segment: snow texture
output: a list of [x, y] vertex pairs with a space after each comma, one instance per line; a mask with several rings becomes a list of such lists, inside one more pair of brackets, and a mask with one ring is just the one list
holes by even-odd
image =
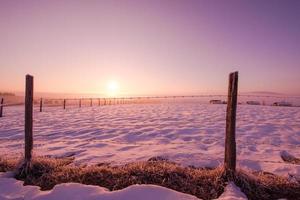
[[[159, 104], [142, 104], [84, 107], [69, 107], [65, 110], [60, 107], [45, 107], [41, 113], [35, 107], [34, 116], [34, 154], [38, 155], [63, 156], [75, 156], [75, 163], [92, 164], [107, 162], [117, 165], [137, 161], [144, 161], [156, 156], [160, 156], [184, 165], [213, 167], [223, 164], [224, 152], [226, 105], [219, 105], [201, 104], [193, 102], [188, 103], [172, 102], [166, 102]], [[300, 107], [282, 107], [247, 105], [238, 105], [236, 138], [237, 142], [237, 163], [239, 168], [254, 170], [261, 170], [285, 176], [300, 174], [300, 165], [293, 164], [284, 162], [281, 158], [280, 152], [285, 151], [300, 159]], [[0, 119], [0, 155], [13, 156], [23, 154], [24, 138], [24, 109], [22, 105], [18, 107], [4, 107], [4, 117]]]

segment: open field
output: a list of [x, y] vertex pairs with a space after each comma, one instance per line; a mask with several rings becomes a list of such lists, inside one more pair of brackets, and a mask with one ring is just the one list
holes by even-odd
[[[40, 177], [34, 170], [32, 178], [18, 177], [27, 184], [39, 185], [43, 189], [51, 189], [55, 184], [70, 182], [98, 185], [112, 190], [121, 189], [133, 184], [154, 184], [191, 194], [203, 199], [212, 199], [227, 191], [234, 191], [233, 195], [238, 195], [238, 188], [229, 184], [226, 190], [227, 180], [223, 178], [217, 167], [223, 163], [224, 151], [226, 105], [199, 104], [198, 102], [187, 102], [169, 101], [160, 103], [148, 104], [128, 104], [107, 106], [81, 107], [71, 106], [64, 110], [60, 107], [47, 107], [41, 112], [35, 107], [34, 114], [34, 156], [67, 157], [73, 157], [72, 166], [63, 166]], [[291, 190], [290, 194], [295, 198], [297, 184], [292, 187], [293, 183], [298, 183], [300, 174], [300, 166], [298, 162], [284, 162], [281, 155], [290, 155], [300, 158], [300, 109], [296, 107], [280, 107], [245, 105], [239, 105], [237, 115], [237, 161], [238, 169], [247, 171], [246, 176], [242, 170], [234, 181], [250, 199], [276, 197], [284, 197], [284, 188], [288, 185]], [[24, 147], [24, 106], [5, 107], [5, 116], [1, 118], [0, 139], [1, 143], [0, 152], [2, 158], [16, 158], [14, 162], [18, 160], [22, 155]], [[189, 178], [190, 183], [181, 178], [176, 180], [178, 173], [185, 177], [189, 176], [186, 171], [208, 170], [214, 168], [211, 172], [197, 172], [204, 174], [213, 175], [207, 177], [212, 186], [207, 186], [202, 176], [198, 194], [196, 188], [191, 191], [183, 188], [192, 188], [185, 184], [198, 185]], [[148, 163], [140, 164], [154, 157], [166, 159], [177, 164], [166, 164], [150, 167]], [[84, 180], [92, 174], [103, 177], [99, 183], [93, 179]], [[16, 163], [5, 169], [2, 162], [2, 171], [11, 171], [16, 167]], [[51, 169], [51, 162], [43, 165], [45, 170]], [[281, 176], [282, 178], [266, 174], [266, 172]], [[134, 169], [126, 168], [126, 164], [132, 165]], [[124, 172], [130, 178], [124, 179]], [[262, 190], [257, 195], [254, 190]], [[161, 170], [165, 173], [157, 174]], [[186, 195], [183, 199], [190, 199]], [[26, 185], [23, 190], [28, 190]], [[59, 185], [63, 188], [68, 186]], [[168, 165], [172, 165], [169, 170]], [[51, 192], [55, 192], [56, 187]]]
[[[214, 105], [191, 103], [168, 102], [160, 104], [123, 105], [78, 108], [74, 107], [63, 110], [59, 108], [47, 108], [41, 113], [35, 110], [34, 115], [34, 155], [48, 155], [60, 157], [71, 155], [75, 157], [75, 162], [88, 165], [107, 162], [117, 165], [137, 161], [144, 161], [155, 156], [165, 157], [172, 161], [186, 165], [206, 167], [215, 167], [223, 163], [224, 151], [225, 113], [226, 105]], [[238, 167], [256, 170], [261, 170], [285, 176], [289, 174], [300, 174], [300, 166], [283, 162], [280, 156], [281, 152], [285, 151], [299, 158], [300, 154], [300, 108], [239, 105], [237, 119], [237, 153]], [[1, 119], [0, 129], [1, 155], [16, 155], [23, 152], [24, 135], [23, 128], [24, 120], [23, 107], [11, 107], [6, 109], [6, 116]]]

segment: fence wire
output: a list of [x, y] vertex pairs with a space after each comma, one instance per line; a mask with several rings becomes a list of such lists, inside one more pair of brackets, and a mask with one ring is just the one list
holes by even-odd
[[[37, 118], [43, 114], [38, 114], [41, 100], [43, 104], [43, 110], [44, 115], [43, 120], [35, 119], [39, 123], [38, 132], [35, 132], [37, 139], [34, 148], [37, 153], [41, 149], [49, 149], [49, 154], [57, 152], [62, 153], [56, 149], [60, 148], [60, 142], [66, 142], [65, 148], [68, 144], [73, 146], [71, 138], [80, 136], [84, 140], [85, 135], [89, 132], [97, 134], [97, 132], [90, 126], [88, 121], [82, 122], [79, 118], [77, 124], [83, 131], [74, 136], [72, 130], [64, 129], [67, 127], [60, 127], [67, 132], [55, 138], [55, 134], [60, 130], [50, 130], [55, 123], [59, 123], [63, 126], [68, 126], [67, 122], [63, 123], [58, 120], [51, 120], [47, 121], [47, 116], [49, 117], [53, 114], [58, 118], [61, 116], [70, 117], [77, 112], [80, 113], [77, 108], [81, 107], [82, 111], [81, 115], [91, 115], [90, 121], [105, 119], [106, 120], [109, 133], [113, 134], [113, 131], [118, 132], [118, 127], [114, 130], [109, 127], [118, 124], [115, 122], [111, 124], [109, 120], [114, 121], [113, 115], [118, 117], [122, 109], [126, 109], [126, 112], [132, 109], [132, 105], [142, 105], [151, 104], [153, 108], [158, 110], [157, 117], [163, 119], [169, 119], [163, 115], [169, 111], [167, 110], [161, 113], [160, 106], [167, 104], [172, 108], [173, 103], [177, 105], [184, 105], [178, 112], [185, 112], [184, 109], [188, 107], [189, 103], [196, 104], [221, 104], [215, 106], [220, 106], [223, 104], [219, 114], [208, 112], [200, 114], [194, 113], [192, 118], [205, 118], [204, 122], [208, 124], [211, 123], [210, 127], [203, 127], [208, 129], [213, 128], [214, 124], [213, 120], [208, 117], [211, 113], [215, 115], [225, 122], [225, 113], [227, 95], [189, 95], [187, 96], [182, 95], [178, 96], [125, 97], [117, 98], [86, 98], [70, 99], [36, 98], [34, 105], [36, 109], [34, 111]], [[17, 102], [9, 101], [4, 101], [4, 117], [0, 121], [0, 141], [9, 149], [8, 153], [13, 152], [15, 148], [22, 149], [23, 145], [22, 107], [19, 111], [15, 111], [12, 107], [20, 107], [25, 104], [21, 100]], [[295, 107], [299, 106], [300, 97], [280, 96], [238, 95], [239, 106], [247, 105], [249, 106], [270, 106], [277, 102], [284, 102], [292, 104]], [[103, 149], [102, 144], [120, 145], [125, 147], [128, 146], [144, 146], [148, 148], [162, 147], [162, 144], [151, 141], [138, 141], [130, 140], [126, 141], [105, 139], [108, 134], [102, 139], [93, 139], [93, 136], [89, 135], [95, 143], [100, 143], [94, 147], [100, 151]], [[238, 129], [237, 132], [237, 144], [259, 146], [259, 145], [274, 146], [273, 152], [279, 152], [282, 144], [290, 149], [300, 149], [300, 144], [289, 144], [284, 142], [277, 144], [265, 143], [261, 140], [251, 141], [246, 140], [240, 141]], [[170, 139], [165, 145], [178, 146], [199, 146], [203, 145], [202, 141], [179, 141]], [[189, 119], [185, 122], [190, 124], [188, 125], [181, 125], [178, 120], [172, 127], [188, 126], [194, 124], [201, 127], [201, 121], [193, 121], [193, 119]], [[284, 161], [253, 159], [252, 157], [250, 161], [270, 163], [277, 163], [286, 164]], [[225, 135], [225, 123], [218, 128], [220, 135]], [[9, 133], [18, 132], [15, 136], [9, 136], [4, 130], [8, 130]], [[62, 112], [64, 101], [66, 101], [67, 112]], [[145, 126], [145, 129], [149, 128], [146, 123], [142, 121], [140, 126]], [[51, 146], [52, 141], [51, 137], [56, 139], [55, 145]], [[92, 113], [102, 113], [101, 118]], [[206, 135], [201, 135], [201, 137], [209, 137], [209, 130]], [[162, 132], [161, 135], [166, 134], [168, 137], [169, 132]], [[76, 126], [76, 121], [72, 121], [72, 126]], [[214, 139], [223, 141], [224, 137]], [[71, 150], [77, 152], [74, 145]], [[215, 159], [224, 159], [217, 155]], [[14, 118], [15, 122], [11, 122], [10, 117]], [[86, 110], [91, 106], [94, 110]], [[213, 160], [213, 158], [206, 157], [207, 160]], [[136, 124], [139, 119], [134, 119]], [[102, 117], [106, 114], [109, 117]], [[12, 115], [8, 114], [12, 110]], [[162, 125], [160, 129], [165, 129]], [[238, 114], [237, 122], [240, 116]], [[102, 128], [99, 133], [103, 132]], [[67, 119], [63, 117], [61, 120]], [[128, 123], [132, 123], [129, 119]], [[6, 126], [2, 125], [6, 122]], [[81, 106], [78, 105], [81, 101]], [[194, 112], [190, 109], [189, 112]], [[41, 141], [38, 140], [44, 137]], [[87, 148], [90, 148], [87, 143]], [[252, 108], [259, 109], [257, 107]], [[46, 133], [41, 132], [46, 131]]]

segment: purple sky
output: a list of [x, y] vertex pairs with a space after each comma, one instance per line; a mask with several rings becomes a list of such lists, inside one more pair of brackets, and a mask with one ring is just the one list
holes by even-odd
[[0, 68], [1, 72], [0, 91], [22, 91], [24, 87], [24, 75], [29, 73], [35, 76], [35, 90], [41, 92], [94, 93], [103, 93], [108, 82], [112, 81], [119, 82], [119, 94], [177, 94], [218, 93], [227, 92], [227, 81], [229, 72], [236, 70], [240, 71], [240, 92], [267, 91], [300, 95], [300, 0], [249, 0], [204, 1], [198, 0], [140, 1], [111, 1], [72, 1], [54, 0], [28, 1], [0, 0]]

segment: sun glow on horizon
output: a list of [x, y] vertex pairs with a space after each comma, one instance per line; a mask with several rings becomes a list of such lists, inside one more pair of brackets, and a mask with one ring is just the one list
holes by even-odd
[[118, 95], [119, 93], [119, 88], [120, 90], [119, 84], [118, 82], [114, 80], [111, 80], [107, 82], [106, 87], [106, 92], [107, 96], [112, 97], [114, 97]]

